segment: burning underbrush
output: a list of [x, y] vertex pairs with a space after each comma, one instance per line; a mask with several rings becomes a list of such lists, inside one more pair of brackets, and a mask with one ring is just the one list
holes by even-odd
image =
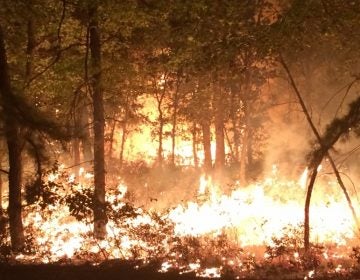
[[275, 173], [261, 182], [255, 183], [245, 188], [234, 182], [229, 193], [225, 194], [221, 192], [221, 186], [204, 177], [200, 178], [199, 188], [195, 192], [192, 200], [160, 210], [137, 206], [127, 193], [127, 187], [121, 184], [107, 192], [107, 239], [98, 241], [94, 239], [92, 233], [92, 196], [91, 175], [80, 169], [80, 176], [69, 175], [61, 168], [55, 168], [47, 173], [42, 182], [37, 182], [27, 188], [28, 205], [24, 209], [24, 223], [27, 240], [27, 248], [23, 254], [13, 255], [10, 250], [8, 229], [4, 228], [0, 236], [1, 246], [0, 258], [5, 262], [36, 263], [91, 263], [96, 264], [115, 259], [137, 261], [138, 265], [154, 265], [160, 273], [175, 270], [181, 273], [192, 272], [198, 276], [211, 277], [231, 276], [235, 278], [250, 277], [260, 278], [269, 275], [281, 275], [285, 273], [301, 278], [311, 278], [321, 275], [345, 275], [354, 271], [360, 262], [360, 250], [356, 245], [356, 238], [351, 213], [341, 193], [333, 182], [327, 182], [318, 187], [314, 193], [311, 211], [311, 228], [312, 250], [305, 255], [303, 251], [303, 208], [306, 173], [300, 181], [284, 181]]

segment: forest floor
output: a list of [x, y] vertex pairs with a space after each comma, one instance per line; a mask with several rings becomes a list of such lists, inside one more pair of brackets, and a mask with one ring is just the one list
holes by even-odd
[[[123, 262], [96, 265], [88, 264], [75, 265], [73, 264], [0, 264], [0, 279], [3, 280], [86, 280], [117, 280], [121, 279], [132, 280], [197, 280], [201, 279], [207, 280], [212, 278], [196, 277], [195, 273], [186, 273], [180, 274], [176, 271], [163, 273], [158, 272], [151, 266], [135, 269], [134, 264]], [[360, 272], [353, 272], [355, 273], [344, 275], [339, 275], [327, 277], [301, 277], [289, 274], [285, 274], [279, 275], [278, 273], [265, 275], [254, 275], [250, 277], [240, 278], [243, 279], [278, 279], [276, 280], [285, 279], [325, 279], [360, 279]], [[225, 276], [220, 279], [240, 279], [232, 277]]]
[[185, 280], [196, 279], [196, 277], [193, 273], [187, 274], [180, 274], [176, 272], [160, 273], [151, 267], [148, 267], [137, 269], [136, 270], [132, 264], [120, 263], [113, 265], [102, 265], [82, 264], [80, 265], [66, 264], [4, 264], [0, 265], [0, 279], [3, 280], [70, 280], [116, 280], [120, 279], [135, 280], [144, 280], [148, 279], [155, 280], [163, 280], [167, 279], [180, 280]]

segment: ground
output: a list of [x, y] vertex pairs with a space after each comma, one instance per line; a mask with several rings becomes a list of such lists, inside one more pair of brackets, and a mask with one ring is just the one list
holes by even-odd
[[137, 280], [147, 280], [145, 279], [158, 280], [172, 279], [175, 280], [188, 280], [196, 278], [194, 274], [179, 274], [174, 272], [160, 273], [150, 267], [135, 269], [130, 264], [116, 263], [117, 264], [95, 266], [90, 264], [74, 265], [45, 264], [39, 265], [12, 265], [6, 264], [0, 265], [0, 280], [16, 280], [20, 279], [33, 280], [108, 280], [116, 279]]
[[[134, 269], [134, 264], [119, 262], [114, 263], [104, 264], [95, 266], [90, 264], [75, 265], [67, 264], [43, 264], [39, 265], [29, 264], [0, 264], [0, 279], [5, 280], [88, 280], [145, 280], [149, 279], [154, 280], [210, 280], [207, 278], [197, 278], [194, 273], [181, 274], [174, 272], [160, 273], [158, 272], [150, 266], [138, 269]], [[246, 278], [246, 280], [255, 279], [288, 279], [304, 279], [303, 277], [299, 278], [289, 275], [284, 274], [282, 275], [268, 275], [265, 277]], [[350, 275], [344, 276], [339, 275], [330, 277], [312, 278], [315, 279], [360, 279], [360, 273], [357, 272]], [[224, 280], [228, 280], [233, 279], [228, 277], [223, 277]]]

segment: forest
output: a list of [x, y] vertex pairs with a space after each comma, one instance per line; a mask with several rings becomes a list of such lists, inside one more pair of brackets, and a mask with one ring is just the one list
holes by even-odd
[[[360, 177], [360, 1], [356, 0], [67, 0], [0, 0], [0, 264], [9, 267], [29, 264], [48, 265], [99, 265], [113, 261], [129, 262], [137, 269], [152, 266], [158, 274], [175, 272], [196, 277], [270, 279], [305, 279], [327, 277], [333, 278], [360, 275], [360, 203], [357, 195]], [[163, 276], [153, 276], [147, 278], [159, 279]]]

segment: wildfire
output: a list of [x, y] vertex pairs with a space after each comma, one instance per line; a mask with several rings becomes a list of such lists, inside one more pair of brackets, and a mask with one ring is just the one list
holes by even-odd
[[[231, 231], [236, 237], [241, 246], [265, 245], [271, 243], [273, 237], [280, 237], [283, 228], [290, 226], [296, 227], [303, 222], [303, 204], [305, 193], [301, 185], [295, 182], [277, 182], [268, 178], [262, 183], [258, 183], [242, 189], [238, 187], [229, 195], [218, 194], [215, 190], [210, 189], [207, 200], [203, 202], [189, 202], [185, 205], [180, 205], [170, 212], [169, 218], [176, 224], [175, 233], [181, 236], [189, 235], [196, 236], [206, 234], [218, 234], [225, 230]], [[354, 237], [353, 222], [351, 214], [344, 199], [337, 199], [333, 197], [328, 197], [323, 201], [315, 201], [312, 207], [311, 223], [313, 227], [312, 237], [314, 242], [333, 242], [344, 245], [347, 240]], [[206, 185], [203, 176], [200, 180], [199, 194], [203, 194]]]
[[[235, 184], [230, 194], [221, 193], [221, 187], [212, 182], [211, 177], [200, 176], [198, 193], [193, 200], [158, 213], [153, 213], [141, 208], [131, 206], [126, 200], [127, 187], [120, 183], [116, 189], [107, 191], [107, 200], [109, 207], [109, 220], [107, 226], [107, 240], [95, 241], [92, 236], [92, 220], [76, 208], [77, 203], [86, 201], [86, 196], [81, 194], [86, 185], [90, 185], [91, 175], [81, 169], [78, 176], [72, 175], [65, 177], [60, 173], [49, 173], [47, 181], [57, 184], [60, 198], [45, 207], [35, 204], [26, 210], [24, 224], [28, 235], [32, 236], [33, 253], [15, 256], [18, 261], [56, 262], [66, 259], [76, 260], [91, 259], [96, 262], [106, 259], [136, 259], [146, 261], [156, 258], [164, 261], [158, 271], [164, 272], [174, 269], [178, 269], [184, 272], [191, 271], [202, 277], [220, 277], [225, 265], [239, 272], [253, 269], [252, 260], [259, 255], [256, 248], [263, 248], [261, 252], [264, 262], [272, 259], [273, 255], [271, 251], [264, 253], [266, 247], [276, 248], [286, 229], [295, 229], [287, 232], [287, 236], [302, 243], [301, 226], [303, 219], [303, 207], [305, 195], [304, 183], [306, 179], [307, 169], [298, 182], [280, 180], [277, 175], [279, 171], [274, 167], [271, 177], [243, 188]], [[314, 243], [342, 245], [346, 246], [349, 240], [354, 239], [354, 223], [349, 209], [341, 193], [331, 189], [325, 195], [324, 188], [335, 188], [330, 184], [320, 188], [313, 196], [314, 200], [311, 209], [311, 236]], [[296, 263], [301, 262], [300, 251], [301, 245], [291, 244], [292, 251], [289, 256]], [[324, 261], [334, 257], [336, 253], [326, 251], [322, 253]], [[306, 277], [312, 278], [314, 272], [310, 271]], [[335, 271], [343, 271], [342, 266], [337, 266]]]

